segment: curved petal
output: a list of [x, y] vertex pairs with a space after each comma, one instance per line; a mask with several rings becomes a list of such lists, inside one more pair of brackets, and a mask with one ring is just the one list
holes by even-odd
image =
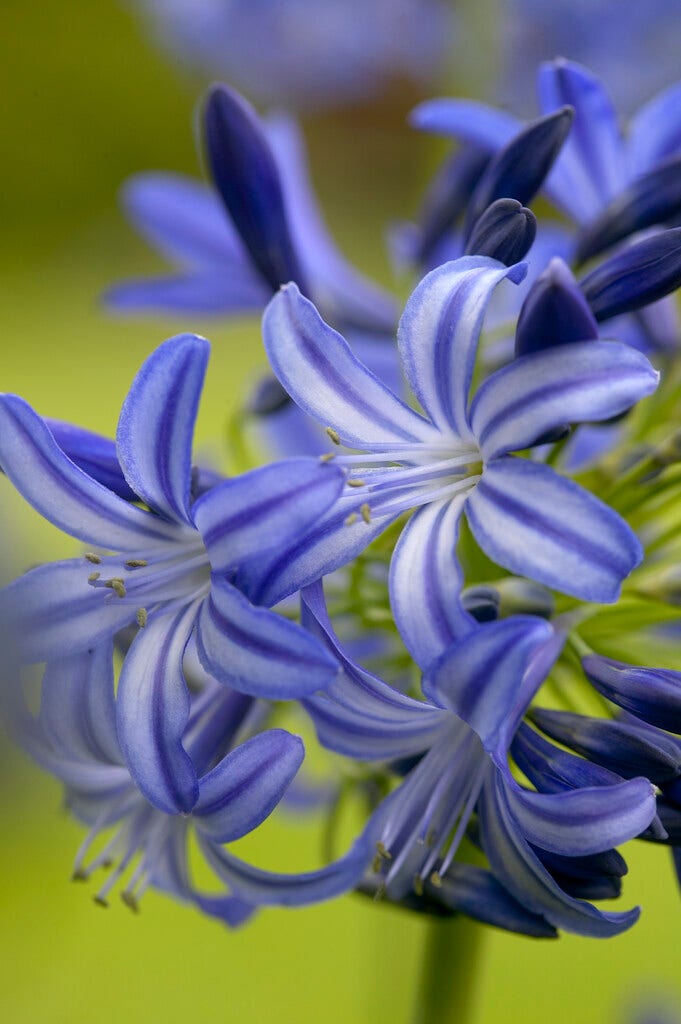
[[552, 852], [575, 857], [601, 852], [617, 846], [637, 836], [647, 828], [656, 813], [655, 791], [651, 783], [642, 777], [614, 785], [595, 788], [577, 789], [555, 794], [536, 793], [524, 790], [509, 779], [507, 790], [508, 807], [522, 830], [524, 838], [533, 845]]
[[476, 101], [445, 98], [435, 98], [420, 104], [410, 114], [408, 119], [411, 126], [420, 130], [450, 136], [473, 143], [490, 152], [495, 152], [507, 144], [525, 126], [523, 121], [508, 113]]
[[249, 833], [265, 820], [278, 804], [303, 761], [305, 748], [300, 738], [280, 729], [272, 729], [251, 738], [229, 753], [199, 783], [199, 797], [192, 813], [200, 830], [218, 844], [231, 842]]
[[482, 384], [476, 394], [471, 407], [471, 424], [484, 458], [489, 460], [500, 454], [527, 448], [556, 427], [566, 424], [607, 420], [625, 411], [657, 387], [659, 376], [643, 354], [627, 346], [614, 342], [584, 340], [570, 345], [553, 348], [521, 357], [497, 371]]
[[425, 673], [423, 685], [425, 694], [456, 713], [478, 734], [485, 749], [496, 756], [501, 764], [505, 764], [507, 751], [514, 733], [529, 704], [558, 655], [564, 639], [547, 621], [530, 616], [512, 616], [479, 627], [447, 650]]
[[118, 458], [114, 441], [110, 439], [62, 421], [46, 418], [45, 422], [60, 448], [81, 470], [108, 489], [127, 501], [138, 501], [137, 496], [129, 486], [123, 475]]
[[204, 316], [234, 314], [263, 309], [271, 295], [269, 289], [247, 272], [247, 268], [236, 266], [219, 272], [158, 277], [124, 282], [111, 287], [104, 293], [104, 301], [111, 310], [122, 313], [136, 312], [167, 313], [188, 313]]
[[582, 659], [582, 666], [591, 684], [607, 699], [654, 726], [681, 735], [681, 673], [676, 671], [635, 666], [601, 656], [591, 655]]
[[189, 716], [190, 700], [182, 668], [184, 651], [196, 618], [196, 605], [171, 614], [153, 614], [133, 642], [124, 661], [117, 694], [117, 712], [118, 734], [124, 758], [132, 776], [141, 792], [157, 808], [169, 814], [189, 813], [198, 799], [198, 784], [194, 767], [182, 744], [182, 739]]
[[298, 874], [279, 874], [256, 868], [233, 856], [225, 850], [199, 834], [200, 845], [207, 861], [221, 880], [239, 897], [253, 904], [283, 906], [303, 906], [333, 898], [348, 891], [357, 885], [375, 853], [374, 836], [369, 826], [363, 834], [353, 845], [346, 855], [323, 868]]
[[1, 395], [0, 400], [0, 465], [24, 499], [51, 523], [80, 540], [110, 550], [138, 550], [142, 545], [163, 541], [176, 535], [171, 525], [125, 501], [79, 469], [62, 451], [45, 422], [23, 399], [13, 395]]
[[133, 176], [126, 181], [121, 191], [121, 203], [126, 214], [143, 236], [171, 259], [189, 267], [214, 268], [218, 266], [226, 267], [238, 261], [248, 262], [248, 255], [216, 192], [203, 182], [184, 175], [166, 172], [145, 172]]
[[480, 800], [480, 817], [483, 846], [493, 872], [500, 881], [527, 910], [542, 916], [556, 927], [581, 935], [604, 938], [617, 935], [633, 925], [641, 914], [638, 908], [622, 913], [602, 913], [590, 904], [567, 895], [554, 880], [521, 834], [508, 804], [505, 783], [498, 773], [494, 773], [490, 781], [483, 789]]
[[395, 299], [355, 270], [344, 258], [331, 238], [316, 201], [306, 164], [302, 135], [296, 122], [287, 115], [279, 114], [268, 118], [266, 127], [267, 135], [277, 160], [288, 209], [295, 214], [291, 219], [290, 227], [304, 272], [311, 288], [311, 296], [330, 320], [370, 331], [385, 331], [392, 334], [397, 317]]
[[140, 368], [122, 407], [116, 437], [119, 459], [126, 478], [136, 493], [153, 509], [173, 520], [190, 524], [191, 456], [194, 425], [209, 354], [209, 343], [198, 335], [185, 334], [171, 338], [158, 347]]
[[617, 514], [573, 482], [559, 476], [548, 467], [513, 457], [501, 457], [487, 466], [480, 481], [467, 500], [466, 514], [475, 538], [482, 549], [496, 562], [513, 573], [528, 576], [548, 586], [585, 600], [606, 603], [616, 600], [622, 580], [641, 562], [642, 549], [635, 535]]
[[681, 145], [681, 82], [675, 82], [641, 107], [631, 121], [629, 127], [627, 150], [630, 163], [630, 174], [632, 178], [644, 173], [660, 162], [677, 152]]
[[456, 912], [462, 912], [473, 918], [506, 930], [535, 937], [556, 938], [556, 930], [545, 918], [528, 910], [509, 893], [490, 872], [471, 864], [454, 862], [450, 867], [437, 888], [427, 885], [428, 894]]
[[[576, 63], [561, 59], [541, 65], [538, 76], [538, 90], [542, 112], [549, 112], [568, 104], [574, 108], [575, 116], [573, 128], [558, 162], [552, 184], [560, 183], [561, 198], [569, 198], [571, 208], [575, 203], [582, 208], [581, 220], [592, 217], [603, 205], [607, 204], [626, 183], [625, 155], [615, 109], [604, 85], [598, 78]], [[571, 187], [580, 189], [568, 196]]]
[[119, 600], [110, 589], [92, 587], [87, 580], [92, 566], [83, 558], [42, 565], [25, 574], [0, 591], [0, 628], [6, 652], [8, 648], [23, 662], [42, 662], [65, 658], [93, 648], [135, 619], [135, 609]]
[[196, 502], [192, 510], [192, 517], [203, 538], [213, 572], [220, 573], [236, 568], [255, 556], [262, 556], [271, 551], [277, 551], [293, 541], [325, 512], [340, 495], [345, 483], [345, 475], [340, 469], [312, 458], [298, 458], [263, 467], [226, 481], [211, 489]]
[[417, 663], [424, 669], [454, 641], [466, 635], [472, 629], [474, 621], [461, 604], [463, 574], [456, 555], [460, 517], [464, 499], [456, 499], [430, 503], [416, 511], [401, 534], [391, 558], [389, 582], [391, 605], [396, 625], [405, 644]]
[[121, 753], [117, 737], [113, 666], [113, 641], [109, 640], [80, 653], [48, 664], [43, 677], [39, 722], [46, 737], [56, 752], [77, 759], [99, 763], [121, 764]]
[[517, 320], [515, 343], [515, 356], [522, 356], [546, 349], [581, 342], [598, 338], [598, 325], [586, 299], [565, 261], [560, 257], [552, 255], [546, 267], [528, 291]]
[[468, 396], [484, 314], [496, 285], [506, 277], [519, 284], [527, 271], [524, 264], [507, 267], [487, 257], [467, 256], [443, 265], [430, 273], [422, 280], [408, 300], [398, 328], [398, 344], [405, 372], [414, 393], [432, 421], [440, 430], [448, 434], [452, 431], [465, 441], [471, 437], [467, 413]]
[[263, 319], [263, 334], [266, 350], [275, 374], [299, 406], [324, 426], [329, 425], [337, 432], [344, 444], [360, 448], [370, 448], [376, 443], [398, 444], [405, 441], [436, 439], [439, 435], [432, 426], [402, 402], [355, 358], [345, 340], [322, 320], [314, 306], [300, 294], [295, 285], [287, 285], [276, 295], [266, 309]]
[[324, 688], [332, 682], [338, 670], [338, 665], [320, 642], [301, 627], [266, 609], [253, 606], [239, 590], [219, 578], [213, 577], [210, 596], [201, 607], [198, 619], [197, 649], [204, 668], [222, 682], [245, 693], [272, 699], [294, 699]]

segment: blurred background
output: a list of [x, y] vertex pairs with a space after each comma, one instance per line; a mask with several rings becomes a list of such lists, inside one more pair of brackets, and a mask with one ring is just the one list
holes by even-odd
[[[280, 16], [288, 3], [114, 2], [3, 0], [0, 42], [2, 217], [1, 271], [2, 389], [22, 394], [40, 411], [112, 435], [122, 399], [136, 369], [158, 341], [181, 330], [198, 330], [213, 341], [213, 356], [198, 426], [198, 441], [220, 461], [227, 420], [263, 362], [257, 321], [113, 319], [101, 309], [100, 293], [114, 281], [164, 270], [118, 212], [116, 192], [128, 175], [147, 168], [199, 173], [194, 137], [195, 105], [207, 80], [220, 76], [253, 93], [262, 106], [275, 99], [301, 108], [314, 180], [334, 236], [361, 269], [402, 292], [392, 279], [384, 242], [389, 223], [413, 214], [426, 180], [444, 147], [408, 132], [404, 116], [421, 97], [455, 92], [498, 99], [531, 111], [534, 60], [563, 52], [613, 76], [613, 87], [627, 110], [681, 74], [681, 6], [668, 0], [645, 5], [649, 18], [619, 16], [616, 7], [642, 11], [641, 5], [577, 4], [570, 18], [560, 13], [564, 5], [534, 1], [377, 3], [376, 21], [346, 35], [323, 17], [340, 17], [344, 4], [316, 0], [314, 37]], [[410, 1019], [424, 934], [423, 922], [355, 895], [310, 910], [265, 912], [234, 933], [150, 891], [137, 917], [116, 901], [107, 911], [92, 904], [90, 887], [70, 884], [70, 865], [84, 833], [60, 809], [59, 786], [42, 776], [3, 738], [0, 777], [5, 823], [0, 855], [2, 937], [0, 1019], [17, 1024], [109, 1024], [200, 1019], [316, 1023], [399, 1024]], [[621, 906], [644, 905], [642, 920], [630, 934], [605, 942], [567, 937], [540, 943], [486, 929], [475, 1021], [630, 1022], [634, 1006], [674, 1005], [681, 996], [677, 949], [680, 917], [676, 884], [666, 854], [639, 844], [628, 851], [631, 876]], [[31, 514], [6, 486], [0, 489], [3, 532], [2, 574], [7, 578], [31, 563], [72, 554], [77, 548]], [[283, 871], [319, 863], [319, 829], [280, 817], [249, 841], [248, 853], [262, 866]], [[311, 89], [309, 76], [341, 63], [333, 88]], [[616, 26], [606, 48], [593, 45], [606, 26]], [[265, 31], [269, 7], [279, 10], [277, 30]], [[223, 20], [229, 7], [237, 21]]]

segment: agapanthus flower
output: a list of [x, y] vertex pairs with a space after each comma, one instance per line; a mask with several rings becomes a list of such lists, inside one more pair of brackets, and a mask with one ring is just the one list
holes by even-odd
[[265, 600], [276, 600], [282, 581], [292, 575], [301, 586], [347, 562], [402, 513], [416, 508], [393, 553], [390, 583], [394, 616], [407, 646], [416, 657], [438, 636], [449, 637], [457, 621], [451, 599], [462, 583], [453, 561], [459, 519], [463, 510], [479, 547], [502, 567], [583, 599], [604, 602], [616, 600], [621, 582], [641, 559], [641, 547], [629, 527], [610, 509], [580, 487], [540, 463], [511, 454], [531, 448], [568, 423], [604, 420], [619, 414], [656, 388], [657, 375], [643, 355], [621, 344], [590, 341], [521, 357], [489, 377], [469, 400], [477, 345], [485, 308], [495, 286], [505, 278], [520, 279], [523, 265], [508, 268], [486, 257], [467, 257], [430, 272], [409, 299], [397, 334], [403, 370], [425, 414], [412, 410], [370, 373], [293, 285], [284, 288], [269, 306], [264, 319], [265, 342], [274, 371], [300, 408], [328, 427], [332, 439], [361, 452], [335, 459], [349, 474], [344, 496], [301, 542], [290, 546], [270, 571], [248, 585]]
[[206, 339], [184, 334], [162, 344], [143, 364], [124, 403], [117, 430], [117, 457], [136, 504], [125, 500], [76, 466], [58, 445], [47, 424], [23, 399], [12, 395], [0, 396], [0, 465], [22, 495], [45, 519], [94, 548], [83, 557], [38, 566], [0, 592], [0, 628], [15, 657], [24, 662], [50, 662], [92, 649], [124, 627], [136, 623], [140, 629], [126, 655], [117, 692], [118, 732], [122, 751], [139, 788], [154, 805], [171, 813], [191, 810], [199, 796], [196, 775], [182, 741], [191, 707], [182, 669], [183, 652], [193, 632], [204, 668], [221, 682], [253, 695], [289, 699], [330, 683], [336, 666], [322, 646], [297, 624], [249, 601], [239, 586], [238, 576], [249, 564], [260, 563], [311, 525], [341, 493], [343, 473], [311, 459], [288, 460], [221, 482], [196, 498], [192, 491], [191, 453], [193, 429], [209, 351]]
[[261, 310], [280, 285], [294, 280], [337, 325], [362, 331], [392, 331], [396, 312], [391, 298], [353, 269], [336, 249], [322, 218], [308, 176], [301, 135], [294, 121], [282, 114], [262, 120], [246, 100], [226, 85], [217, 85], [209, 92], [203, 111], [203, 127], [212, 187], [181, 175], [160, 172], [141, 174], [131, 179], [123, 190], [123, 203], [128, 216], [146, 239], [182, 268], [178, 275], [118, 285], [109, 291], [106, 301], [115, 310], [228, 315]]
[[138, 0], [134, 5], [146, 16], [160, 41], [182, 60], [205, 75], [228, 78], [260, 102], [309, 109], [365, 102], [396, 78], [405, 76], [420, 82], [432, 79], [453, 38], [453, 15], [443, 0], [324, 0], [323, 9], [310, 0], [225, 0]]
[[[430, 665], [424, 677], [425, 700], [416, 700], [395, 690], [351, 660], [339, 644], [327, 614], [319, 584], [305, 590], [306, 621], [320, 632], [343, 665], [343, 673], [326, 692], [304, 700], [324, 746], [355, 759], [406, 766], [407, 776], [373, 813], [379, 830], [376, 857], [366, 880], [388, 898], [426, 909], [438, 903], [508, 929], [549, 937], [556, 927], [595, 936], [613, 935], [634, 923], [639, 912], [603, 913], [582, 899], [596, 898], [622, 867], [613, 847], [645, 830], [655, 814], [654, 788], [646, 778], [605, 780], [597, 770], [573, 775], [561, 791], [535, 792], [519, 784], [510, 771], [508, 757], [513, 738], [532, 699], [559, 653], [565, 638], [547, 621], [529, 616], [516, 616], [483, 626], [471, 624]], [[461, 843], [473, 825], [489, 864], [487, 873], [457, 857]]]

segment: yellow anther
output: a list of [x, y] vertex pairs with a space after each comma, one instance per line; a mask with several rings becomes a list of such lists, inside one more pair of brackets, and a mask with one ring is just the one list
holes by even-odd
[[114, 591], [117, 597], [124, 598], [127, 594], [123, 578], [115, 577], [105, 582], [105, 586]]
[[436, 888], [441, 888], [443, 883], [442, 884], [442, 879], [438, 872], [433, 872], [429, 879], [430, 883]]
[[330, 427], [326, 427], [326, 432], [328, 436], [333, 443], [337, 445], [341, 445], [341, 440], [340, 436], [336, 430], [329, 426]]
[[132, 893], [125, 890], [120, 893], [120, 897], [122, 901], [129, 909], [135, 913], [139, 913], [140, 907], [138, 902]]
[[382, 841], [376, 841], [376, 847], [377, 851], [380, 857], [386, 860], [391, 860], [392, 856], [391, 854]]
[[101, 564], [102, 560], [100, 556], [95, 553], [91, 552], [87, 552], [84, 557], [91, 563], [97, 565]]
[[125, 562], [125, 566], [130, 569], [148, 566], [147, 560], [141, 559], [132, 559]]
[[437, 830], [431, 826], [426, 835], [425, 840], [427, 846], [432, 847], [434, 843], [437, 836]]
[[71, 876], [71, 882], [83, 882], [87, 881], [89, 876], [86, 872], [79, 868], [76, 868], [73, 872]]
[[360, 507], [360, 511], [363, 521], [367, 524], [371, 524], [371, 515], [370, 508], [368, 503], [363, 503]]
[[320, 456], [319, 461], [323, 463], [327, 463], [331, 461], [336, 458], [336, 452], [329, 452]]
[[413, 883], [413, 889], [417, 896], [422, 896], [424, 891], [423, 880], [421, 876], [417, 874], [414, 876]]
[[93, 572], [88, 575], [88, 580], [89, 582], [93, 582], [99, 579], [102, 573], [98, 572]]
[[136, 620], [139, 627], [142, 628], [147, 625], [147, 609], [140, 607], [142, 608], [137, 609], [136, 616]]
[[108, 910], [109, 904], [106, 899], [96, 894], [93, 898], [93, 902], [97, 905]]
[[348, 515], [344, 521], [344, 525], [349, 526], [353, 524], [358, 521], [358, 516], [356, 512], [353, 512]]
[[371, 867], [373, 872], [377, 874], [380, 873], [382, 867], [383, 861], [380, 855], [377, 853], [373, 858]]
[[362, 487], [366, 485], [366, 481], [362, 479], [358, 478], [351, 478], [346, 481], [347, 485], [351, 487], [356, 488]]

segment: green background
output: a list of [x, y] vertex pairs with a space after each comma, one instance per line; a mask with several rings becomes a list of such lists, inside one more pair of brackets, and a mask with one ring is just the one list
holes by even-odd
[[[163, 267], [126, 226], [116, 207], [116, 189], [129, 173], [150, 168], [196, 171], [191, 124], [201, 84], [178, 76], [142, 36], [130, 13], [116, 3], [3, 1], [0, 43], [2, 227], [0, 294], [2, 389], [21, 393], [42, 413], [68, 419], [110, 434], [132, 375], [155, 343], [180, 330], [199, 330], [215, 343], [198, 428], [198, 441], [218, 455], [226, 422], [240, 393], [262, 362], [257, 324], [117, 319], [106, 316], [97, 298], [110, 282]], [[59, 787], [36, 773], [5, 739], [0, 756], [0, 783], [5, 813], [0, 858], [2, 936], [0, 1020], [20, 1024], [106, 1024], [211, 1020], [401, 1024], [411, 1019], [424, 923], [355, 895], [314, 909], [266, 912], [235, 933], [150, 891], [137, 918], [116, 901], [107, 912], [91, 903], [94, 887], [70, 884], [70, 866], [83, 832], [60, 811]], [[485, 929], [475, 1021], [626, 1021], [640, 995], [678, 995], [679, 904], [668, 853], [640, 844], [629, 851], [631, 871], [620, 906], [644, 905], [642, 920], [631, 933], [607, 942], [569, 937], [541, 943]], [[343, 247], [364, 269], [389, 282], [382, 234], [386, 223], [411, 211], [434, 154], [403, 128], [403, 117], [416, 96], [402, 87], [376, 109], [319, 118], [308, 124], [313, 170], [330, 222]], [[5, 486], [0, 489], [6, 575], [34, 562], [71, 553], [74, 545], [38, 521]], [[315, 865], [318, 831], [281, 820], [250, 840], [249, 851], [261, 866], [283, 870]]]

